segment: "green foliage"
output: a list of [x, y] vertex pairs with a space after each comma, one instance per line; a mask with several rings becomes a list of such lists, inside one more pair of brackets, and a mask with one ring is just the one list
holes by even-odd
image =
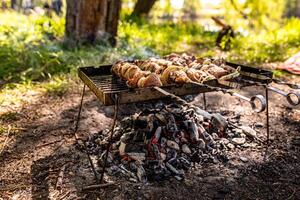
[[47, 76], [47, 73], [51, 73], [54, 71], [60, 70], [65, 71], [66, 69], [61, 67], [61, 52], [58, 45], [50, 41], [56, 38], [62, 38], [64, 31], [64, 20], [60, 18], [51, 19], [43, 16], [24, 16], [24, 15], [12, 12], [5, 12], [0, 14], [1, 21], [0, 26], [0, 72], [0, 78], [8, 80], [14, 79], [20, 81], [29, 78], [34, 80], [38, 78]]
[[52, 96], [63, 96], [67, 91], [70, 85], [70, 81], [64, 76], [55, 76], [54, 78], [44, 84], [43, 86], [46, 90], [46, 93]]
[[141, 57], [148, 52], [142, 48], [133, 48], [121, 41], [118, 48], [112, 48], [106, 44], [100, 43], [90, 46], [81, 46], [71, 49], [67, 49], [63, 47], [64, 24], [64, 19], [57, 17], [50, 18], [45, 16], [35, 15], [27, 16], [14, 12], [2, 12], [0, 15], [0, 61], [0, 79], [3, 79], [7, 82], [18, 82], [42, 80], [50, 78], [55, 74], [75, 72], [78, 66], [97, 65], [104, 63], [110, 63], [125, 56], [128, 57]]
[[[248, 30], [250, 28], [259, 32], [262, 29], [270, 30], [274, 30], [279, 28], [282, 21], [282, 17], [284, 13], [285, 4], [286, 0], [270, 0], [266, 1], [256, 0], [247, 0], [243, 1], [233, 0], [225, 0], [223, 2], [225, 10], [225, 18], [226, 22], [232, 25], [235, 29], [239, 29]], [[246, 19], [241, 15], [245, 15], [247, 17]]]
[[235, 38], [232, 45], [233, 48], [231, 52], [229, 52], [229, 59], [236, 61], [250, 63], [264, 63], [278, 61], [282, 61], [298, 51], [299, 51], [300, 39], [300, 20], [295, 18], [295, 19], [286, 20], [282, 26], [282, 28], [272, 31], [261, 31], [258, 35], [253, 32], [249, 32], [249, 36], [245, 37], [240, 35]]
[[[119, 37], [118, 45], [115, 49], [105, 43], [101, 42], [94, 45], [79, 46], [72, 49], [64, 49], [63, 40], [65, 19], [55, 16], [51, 19], [45, 16], [35, 15], [26, 16], [12, 11], [0, 13], [0, 79], [4, 79], [7, 82], [27, 83], [50, 79], [45, 86], [48, 93], [60, 95], [64, 93], [65, 89], [68, 85], [60, 74], [70, 73], [74, 74], [79, 66], [98, 65], [104, 63], [111, 63], [119, 59], [128, 59], [141, 58], [158, 55], [162, 55], [174, 52], [188, 52], [197, 54], [199, 56], [214, 56], [220, 52], [215, 46], [216, 32], [207, 31], [201, 26], [195, 23], [185, 22], [175, 22], [163, 21], [157, 22], [144, 19], [132, 19], [128, 18], [129, 12], [122, 13], [122, 18], [119, 24]], [[271, 29], [245, 29], [232, 40], [231, 46], [231, 50], [225, 54], [229, 60], [250, 63], [261, 63], [266, 62], [281, 61], [297, 51], [300, 43], [300, 19], [290, 19], [276, 23], [276, 27], [281, 26], [281, 28]], [[255, 7], [254, 1], [247, 1], [247, 7], [253, 7], [252, 11], [247, 13], [253, 13], [255, 8], [261, 12], [265, 9], [270, 12], [270, 8], [275, 9], [274, 7], [266, 8], [266, 3], [261, 3], [265, 6], [259, 7]], [[278, 19], [280, 15], [271, 13], [262, 15], [270, 19]], [[234, 30], [238, 30], [239, 24], [233, 21], [246, 20], [240, 18], [233, 18], [230, 24], [237, 25]], [[254, 21], [255, 14], [249, 15]], [[259, 23], [265, 24], [268, 22], [263, 20]], [[11, 87], [17, 87], [13, 83]]]
[[192, 50], [194, 52], [196, 51], [192, 48], [200, 49], [205, 48], [211, 48], [214, 46], [216, 35], [216, 33], [206, 31], [200, 26], [196, 24], [188, 23], [177, 23], [167, 22], [155, 24], [144, 21], [139, 23], [125, 22], [121, 22], [119, 29], [119, 37], [127, 43], [134, 48], [138, 48], [145, 47], [154, 50], [158, 54], [164, 55], [173, 52], [180, 52]]

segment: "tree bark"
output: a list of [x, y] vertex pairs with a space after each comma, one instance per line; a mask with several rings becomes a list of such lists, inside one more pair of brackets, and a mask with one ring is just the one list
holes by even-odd
[[154, 5], [156, 1], [157, 0], [138, 0], [136, 4], [135, 5], [134, 10], [132, 14], [132, 16], [137, 16], [139, 17], [143, 15], [146, 16], [148, 16], [151, 9]]
[[15, 9], [16, 4], [16, 0], [11, 0], [11, 9]]
[[296, 6], [295, 11], [295, 15], [293, 15], [299, 18], [300, 18], [300, 0], [296, 0], [296, 4], [295, 8]]
[[107, 34], [112, 45], [115, 45], [116, 43], [115, 37], [117, 36], [117, 31], [119, 15], [121, 4], [121, 0], [67, 0], [66, 28], [65, 36], [68, 41], [79, 42], [85, 42], [92, 43], [96, 41], [100, 36], [100, 32]]
[[294, 17], [298, 17], [299, 19], [300, 15], [300, 0], [287, 0], [286, 2], [285, 13], [285, 17], [289, 17], [287, 18]]

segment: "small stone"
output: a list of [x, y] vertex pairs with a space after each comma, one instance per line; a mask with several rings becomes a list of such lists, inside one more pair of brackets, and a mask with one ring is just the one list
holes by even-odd
[[213, 158], [212, 161], [215, 165], [216, 164], [218, 163], [218, 160], [215, 158]]
[[227, 133], [227, 136], [230, 138], [234, 137], [234, 133], [230, 132], [231, 133]]
[[113, 106], [105, 106], [103, 109], [106, 115], [111, 116], [114, 114], [114, 110]]
[[248, 158], [242, 156], [241, 155], [240, 160], [245, 163], [248, 162]]
[[137, 179], [133, 178], [129, 178], [129, 181], [136, 183], [138, 182]]
[[220, 143], [222, 143], [226, 145], [229, 143], [229, 140], [225, 138], [221, 138]]
[[176, 150], [179, 150], [180, 149], [178, 144], [175, 142], [171, 140], [167, 140], [166, 144], [167, 142], [167, 147], [168, 145], [171, 149], [172, 148]]
[[181, 176], [175, 175], [174, 178], [179, 181], [182, 181], [183, 179]]
[[237, 134], [242, 134], [243, 132], [243, 130], [238, 128], [234, 128], [236, 129], [233, 129], [233, 133], [234, 132]]
[[253, 137], [255, 138], [257, 134], [255, 133], [257, 132], [250, 127], [248, 126], [243, 126], [240, 128], [244, 131], [242, 132], [248, 136]]
[[146, 158], [146, 157], [145, 153], [140, 153], [130, 152], [132, 153], [127, 153], [128, 156], [132, 159], [140, 162], [145, 160]]
[[241, 145], [245, 143], [246, 141], [246, 139], [244, 138], [234, 138], [233, 137], [232, 142], [237, 145]]
[[192, 153], [190, 149], [187, 144], [183, 144], [182, 147], [182, 151], [187, 154], [191, 154]]
[[228, 143], [227, 146], [229, 149], [234, 149], [235, 147], [232, 143]]
[[188, 102], [192, 102], [194, 100], [194, 96], [192, 95], [187, 95], [183, 98]]
[[206, 145], [205, 144], [204, 140], [200, 139], [199, 138], [198, 144], [199, 142], [199, 148], [202, 150], [204, 150]]
[[212, 138], [215, 140], [219, 139], [219, 137], [217, 133], [212, 133]]
[[204, 117], [201, 115], [195, 114], [196, 119], [198, 123], [202, 123], [204, 121]]
[[161, 152], [160, 155], [162, 161], [163, 159], [163, 162], [166, 158], [166, 154]]
[[260, 128], [264, 127], [264, 124], [260, 122], [257, 122], [254, 124], [255, 128]]
[[138, 166], [137, 171], [137, 176], [140, 182], [141, 182], [145, 183], [147, 181], [146, 174], [146, 173], [143, 167], [142, 166]]

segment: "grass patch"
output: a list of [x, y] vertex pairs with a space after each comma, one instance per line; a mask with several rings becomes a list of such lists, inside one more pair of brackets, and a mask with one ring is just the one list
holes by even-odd
[[[24, 83], [30, 81], [42, 81], [50, 78], [57, 74], [65, 74], [74, 73], [79, 66], [98, 65], [101, 63], [109, 63], [125, 57], [139, 58], [149, 54], [147, 49], [141, 48], [133, 48], [121, 40], [118, 48], [113, 48], [104, 43], [100, 43], [93, 45], [81, 46], [71, 49], [64, 48], [63, 41], [65, 19], [60, 17], [49, 18], [45, 16], [27, 16], [14, 12], [0, 12], [0, 61], [0, 78], [6, 82]], [[154, 55], [150, 50], [150, 55]]]
[[300, 39], [300, 20], [295, 18], [296, 19], [290, 19], [285, 21], [280, 29], [275, 30], [271, 31], [263, 31], [258, 34], [251, 31], [247, 37], [243, 36], [238, 36], [233, 40], [231, 53], [230, 51], [227, 57], [233, 61], [248, 63], [266, 63], [278, 61], [282, 61], [286, 59], [290, 56], [299, 51]]
[[[66, 49], [62, 43], [63, 39], [65, 19], [58, 17], [49, 18], [45, 16], [33, 15], [27, 16], [15, 12], [7, 11], [0, 13], [0, 78], [4, 83], [19, 83], [24, 85], [25, 87], [36, 81], [41, 81], [46, 90], [49, 94], [62, 95], [68, 85], [61, 74], [76, 74], [76, 69], [81, 66], [96, 65], [107, 63], [111, 63], [119, 59], [134, 59], [167, 54], [173, 52], [191, 52], [201, 56], [213, 56], [218, 55], [220, 51], [215, 46], [216, 32], [205, 31], [204, 28], [197, 24], [178, 22], [179, 23], [165, 22], [161, 22], [157, 23], [144, 20], [132, 21], [125, 16], [123, 16], [119, 24], [119, 32], [118, 45], [115, 49], [105, 43], [101, 42], [94, 45], [81, 46], [71, 49]], [[294, 53], [299, 50], [300, 40], [300, 19], [291, 19], [283, 22], [280, 29], [269, 31], [266, 30], [258, 32], [258, 30], [250, 31], [247, 36], [239, 35], [232, 41], [231, 50], [222, 54], [226, 56], [228, 60], [251, 64], [257, 64], [278, 61], [282, 61]], [[12, 84], [7, 87], [16, 87], [16, 85]], [[50, 80], [46, 85], [45, 80]]]
[[43, 88], [45, 88], [47, 94], [49, 94], [51, 96], [60, 96], [60, 97], [64, 95], [67, 91], [70, 85], [70, 80], [64, 76], [57, 76], [55, 77], [44, 84], [43, 83]]

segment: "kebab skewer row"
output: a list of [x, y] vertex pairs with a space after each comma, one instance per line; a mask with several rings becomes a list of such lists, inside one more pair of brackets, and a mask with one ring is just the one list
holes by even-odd
[[134, 64], [127, 62], [119, 62], [114, 65], [113, 64], [112, 70], [115, 74], [121, 78], [126, 81], [126, 82], [129, 87], [135, 88], [140, 87], [138, 88], [147, 87], [162, 86], [162, 84], [158, 74], [152, 73], [149, 71], [144, 71]]
[[[226, 80], [234, 78], [240, 75], [239, 74], [240, 68], [235, 69], [231, 67], [226, 65], [223, 60], [219, 59], [213, 61], [216, 63], [212, 63], [208, 58], [208, 61], [196, 60], [191, 58], [191, 62], [184, 64], [179, 62], [175, 62], [163, 59], [150, 58], [149, 60], [141, 61], [135, 61], [135, 64], [143, 70], [145, 71], [149, 71], [153, 72], [157, 74], [165, 74], [165, 71], [169, 71], [169, 67], [173, 72], [175, 68], [177, 70], [182, 70], [186, 72], [191, 79], [198, 82], [204, 82], [207, 78], [208, 80], [213, 79]], [[179, 57], [166, 57], [169, 58], [177, 58], [183, 60]], [[173, 54], [169, 55], [170, 56]]]
[[[127, 85], [134, 87], [160, 87], [160, 86], [172, 83], [178, 83], [182, 84], [186, 83], [190, 83], [211, 89], [216, 91], [220, 91], [226, 93], [244, 100], [250, 103], [253, 110], [257, 112], [262, 112], [266, 107], [266, 101], [264, 97], [260, 95], [257, 95], [250, 98], [244, 96], [234, 92], [222, 88], [210, 86], [202, 83], [196, 82], [194, 80], [198, 81], [198, 79], [194, 77], [190, 76], [192, 79], [188, 78], [188, 73], [185, 72], [182, 67], [176, 66], [170, 66], [165, 69], [162, 74], [160, 78], [158, 74], [145, 71], [143, 71], [135, 65], [130, 63], [122, 63], [120, 62], [113, 66], [112, 70], [118, 75], [125, 80], [127, 80]], [[260, 108], [255, 104], [257, 99], [261, 104]]]
[[[190, 83], [216, 91], [220, 91], [224, 93], [231, 94], [229, 95], [234, 96], [246, 101], [249, 102], [253, 110], [258, 113], [264, 111], [266, 107], [266, 99], [261, 95], [256, 95], [249, 98], [237, 93], [223, 88], [210, 86], [202, 83], [201, 81], [200, 83], [198, 77], [195, 76], [196, 72], [194, 70], [194, 73], [191, 72], [189, 76], [188, 69], [186, 75], [185, 72], [181, 69], [174, 67], [173, 68], [169, 67], [163, 72], [163, 73], [161, 78], [163, 83], [165, 83], [167, 79], [167, 83], [171, 82], [182, 83]], [[260, 106], [256, 105], [257, 100], [259, 102]], [[202, 71], [198, 70], [196, 70], [200, 72]], [[171, 70], [173, 69], [174, 71]]]

